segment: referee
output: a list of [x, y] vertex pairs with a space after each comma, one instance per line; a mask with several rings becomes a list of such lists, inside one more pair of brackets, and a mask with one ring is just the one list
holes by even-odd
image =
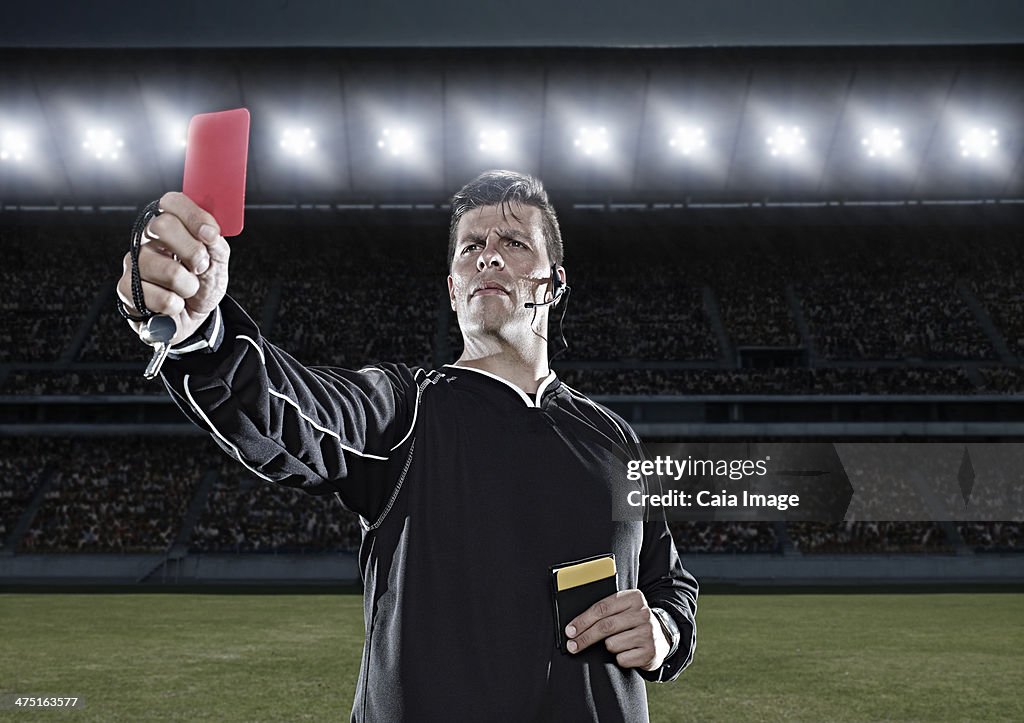
[[[146, 307], [175, 319], [178, 331], [161, 374], [176, 405], [234, 459], [258, 477], [318, 495], [332, 494], [360, 518], [364, 534], [359, 556], [364, 588], [365, 641], [352, 721], [635, 721], [648, 719], [645, 681], [673, 681], [693, 659], [697, 582], [682, 566], [665, 522], [614, 521], [628, 460], [643, 456], [637, 437], [625, 421], [562, 382], [548, 365], [549, 315], [563, 312], [568, 288], [559, 222], [539, 180], [509, 171], [489, 171], [468, 182], [452, 199], [447, 289], [465, 341], [458, 361], [433, 371], [389, 362], [355, 370], [304, 366], [265, 339], [247, 313], [227, 295], [229, 248], [214, 219], [179, 192], [161, 198], [162, 214], [151, 221], [138, 261]], [[614, 553], [616, 591], [570, 620], [558, 620], [550, 582], [552, 566]], [[131, 313], [131, 261], [127, 256], [117, 295]]]

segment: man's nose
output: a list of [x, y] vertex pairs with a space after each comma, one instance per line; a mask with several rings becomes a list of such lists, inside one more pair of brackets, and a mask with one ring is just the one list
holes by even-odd
[[477, 268], [481, 271], [489, 266], [497, 268], [504, 268], [504, 263], [503, 258], [497, 249], [492, 247], [487, 247], [479, 254], [477, 261]]

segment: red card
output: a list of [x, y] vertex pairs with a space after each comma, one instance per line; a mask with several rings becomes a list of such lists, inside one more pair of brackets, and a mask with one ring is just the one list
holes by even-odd
[[215, 218], [224, 237], [236, 236], [242, 231], [244, 223], [245, 186], [250, 115], [246, 107], [226, 111], [194, 115], [188, 127], [182, 192]]

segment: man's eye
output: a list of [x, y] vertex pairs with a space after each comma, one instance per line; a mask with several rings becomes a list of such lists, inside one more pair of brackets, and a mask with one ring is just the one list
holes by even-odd
[[509, 245], [512, 246], [518, 247], [525, 248], [525, 244], [517, 240], [511, 239], [509, 241]]
[[471, 243], [473, 244], [468, 244], [464, 246], [461, 252], [463, 254], [479, 246], [477, 245], [479, 244]]

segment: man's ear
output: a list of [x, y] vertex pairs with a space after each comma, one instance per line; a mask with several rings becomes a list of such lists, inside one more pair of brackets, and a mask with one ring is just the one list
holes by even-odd
[[567, 282], [567, 278], [565, 269], [561, 266], [557, 266], [556, 271], [557, 275], [561, 282], [562, 286], [565, 286]]
[[452, 311], [456, 310], [455, 300], [454, 293], [454, 281], [452, 276], [448, 275], [447, 279], [447, 283], [450, 302], [451, 307]]

